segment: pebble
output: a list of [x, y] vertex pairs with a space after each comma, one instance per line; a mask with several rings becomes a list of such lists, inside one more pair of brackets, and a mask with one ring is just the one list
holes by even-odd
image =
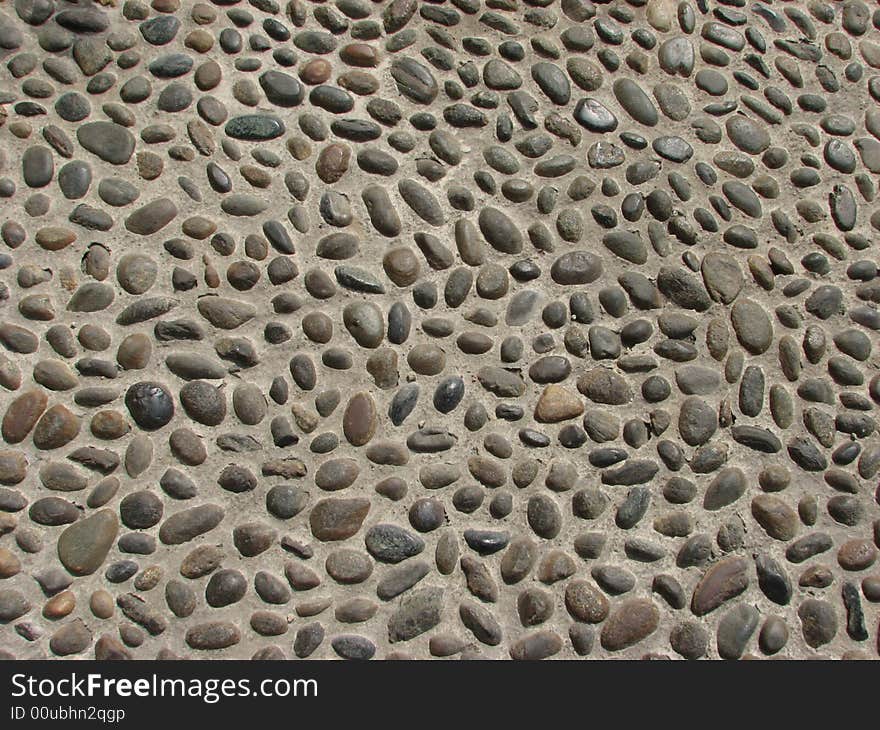
[[4, 415], [0, 428], [4, 441], [9, 444], [17, 444], [24, 440], [34, 427], [46, 408], [48, 401], [47, 395], [41, 390], [28, 390], [10, 402]]
[[698, 446], [706, 443], [716, 432], [718, 424], [717, 413], [702, 399], [694, 395], [685, 399], [679, 411], [678, 428], [680, 434], [685, 443], [691, 446]]
[[651, 127], [655, 126], [659, 119], [656, 108], [639, 84], [629, 78], [621, 78], [613, 83], [613, 89], [614, 95], [621, 107], [636, 121], [646, 126]]
[[372, 527], [365, 533], [365, 544], [368, 551], [373, 557], [382, 562], [393, 563], [398, 563], [421, 552], [426, 547], [423, 539], [393, 524], [380, 524]]
[[205, 601], [211, 608], [221, 608], [232, 604], [242, 599], [247, 590], [247, 582], [244, 576], [240, 571], [232, 569], [221, 569], [213, 572], [205, 588]]
[[591, 97], [587, 97], [580, 100], [574, 110], [574, 117], [579, 123], [591, 132], [602, 133], [612, 132], [618, 127], [618, 121], [615, 115], [597, 99]]
[[565, 607], [574, 620], [592, 623], [601, 623], [609, 614], [609, 603], [602, 593], [586, 581], [571, 581], [567, 586], [565, 592]]
[[752, 502], [752, 515], [770, 537], [784, 541], [791, 540], [796, 534], [799, 521], [797, 514], [781, 499], [767, 494], [755, 497]]
[[37, 422], [33, 432], [33, 442], [38, 449], [49, 450], [60, 448], [76, 438], [79, 433], [81, 425], [79, 418], [62, 404], [57, 404], [47, 409]]
[[837, 633], [838, 627], [838, 620], [834, 609], [827, 601], [811, 598], [803, 600], [798, 610], [798, 615], [804, 640], [811, 649], [816, 649], [832, 641]]
[[213, 504], [205, 504], [185, 509], [177, 512], [164, 520], [160, 527], [159, 538], [165, 545], [176, 545], [184, 543], [215, 528], [222, 520], [225, 515], [223, 508]]
[[478, 641], [489, 646], [496, 646], [501, 643], [503, 632], [501, 626], [487, 609], [472, 601], [463, 601], [459, 607], [459, 617], [466, 628], [470, 630]]
[[142, 382], [132, 385], [127, 391], [125, 397], [125, 405], [137, 425], [147, 430], [156, 430], [169, 423], [174, 414], [174, 406], [172, 397], [167, 387], [159, 383], [151, 382]]
[[670, 634], [670, 645], [675, 652], [686, 659], [695, 660], [705, 656], [708, 644], [708, 634], [700, 623], [693, 621], [683, 621], [674, 626]]
[[232, 138], [247, 141], [265, 141], [277, 138], [286, 132], [285, 124], [277, 117], [267, 114], [254, 114], [235, 117], [229, 120], [224, 129], [225, 133]]
[[443, 589], [436, 587], [428, 587], [415, 590], [404, 597], [388, 622], [388, 640], [392, 643], [407, 641], [432, 629], [440, 623], [442, 604], [444, 594]]
[[603, 269], [601, 259], [590, 252], [584, 251], [577, 251], [564, 254], [555, 260], [550, 270], [551, 279], [558, 284], [565, 285], [590, 284], [600, 277]]
[[761, 629], [758, 641], [762, 652], [769, 655], [775, 654], [782, 650], [788, 642], [789, 636], [789, 631], [785, 622], [777, 616], [768, 616]]
[[70, 656], [84, 651], [92, 644], [92, 635], [82, 619], [77, 618], [63, 626], [53, 633], [49, 642], [49, 647], [53, 654], [60, 656]]
[[534, 415], [536, 420], [541, 423], [556, 423], [576, 418], [584, 413], [584, 406], [580, 399], [572, 392], [560, 385], [550, 384], [544, 389], [535, 407]]
[[649, 599], [626, 599], [615, 609], [603, 625], [600, 637], [602, 647], [609, 652], [621, 651], [642, 641], [652, 634], [659, 627], [660, 613], [656, 607]]
[[77, 576], [89, 575], [95, 572], [102, 565], [118, 533], [118, 519], [112, 510], [104, 509], [71, 525], [62, 532], [58, 539], [57, 550], [59, 560], [70, 573]]
[[527, 513], [530, 527], [539, 536], [549, 540], [557, 536], [562, 526], [562, 516], [558, 507], [551, 497], [541, 495], [533, 497], [529, 500]]
[[153, 235], [170, 223], [178, 213], [176, 205], [169, 198], [159, 198], [143, 206], [135, 211], [125, 219], [125, 226], [127, 230], [138, 235]]
[[334, 638], [331, 642], [331, 646], [338, 656], [344, 659], [365, 661], [370, 659], [375, 655], [376, 647], [372, 641], [365, 637], [357, 635], [341, 635]]
[[478, 221], [480, 231], [490, 245], [499, 252], [509, 254], [519, 254], [523, 248], [523, 239], [522, 234], [511, 219], [504, 212], [492, 207], [486, 207], [481, 210]]
[[354, 446], [362, 446], [369, 442], [375, 432], [377, 423], [377, 415], [374, 401], [368, 393], [361, 392], [352, 396], [345, 410], [343, 417], [343, 432], [347, 440]]
[[749, 586], [749, 578], [747, 572], [748, 565], [743, 559], [734, 557], [719, 562], [706, 571], [694, 590], [691, 603], [691, 611], [698, 616], [702, 616], [714, 610], [729, 600], [741, 594]]
[[358, 532], [371, 506], [369, 500], [359, 497], [354, 498], [333, 498], [321, 500], [314, 505], [309, 514], [309, 522], [312, 533], [315, 538], [322, 541], [331, 541], [344, 540]]
[[437, 97], [438, 91], [437, 81], [427, 67], [411, 58], [402, 56], [391, 63], [391, 75], [396, 83], [398, 91], [406, 98], [418, 104], [430, 104]]
[[115, 165], [124, 165], [128, 163], [134, 151], [135, 143], [135, 137], [124, 127], [111, 122], [97, 121], [77, 126], [76, 136], [79, 143], [87, 150], [106, 162]]
[[163, 504], [160, 498], [152, 492], [143, 490], [130, 493], [123, 498], [119, 507], [121, 520], [125, 526], [134, 529], [146, 529], [155, 525], [160, 521], [163, 513]]
[[191, 648], [197, 650], [213, 650], [224, 649], [238, 644], [241, 639], [241, 633], [238, 627], [229, 621], [207, 621], [188, 628], [185, 637], [186, 644]]
[[844, 570], [853, 571], [863, 570], [871, 566], [875, 562], [877, 555], [877, 551], [870, 541], [863, 539], [854, 539], [846, 542], [841, 546], [838, 552], [838, 563]]
[[751, 637], [757, 628], [760, 617], [758, 610], [751, 605], [741, 604], [730, 609], [724, 614], [719, 622], [716, 635], [718, 653], [721, 658], [730, 660], [741, 658]]
[[510, 657], [515, 660], [526, 661], [534, 661], [552, 657], [562, 649], [562, 639], [554, 632], [545, 630], [528, 635], [520, 639], [510, 647]]

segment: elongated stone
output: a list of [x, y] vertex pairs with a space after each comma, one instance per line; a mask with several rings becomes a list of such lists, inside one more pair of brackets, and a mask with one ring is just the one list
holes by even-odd
[[177, 207], [169, 198], [159, 198], [138, 209], [125, 220], [125, 227], [134, 234], [146, 236], [156, 233], [170, 223], [177, 216]]
[[705, 573], [694, 590], [691, 605], [692, 612], [699, 617], [714, 610], [727, 601], [745, 591], [749, 584], [748, 565], [745, 560], [738, 558], [729, 558], [716, 564]]
[[25, 392], [13, 400], [6, 409], [0, 429], [5, 442], [9, 444], [17, 444], [24, 440], [31, 431], [45, 411], [48, 401], [48, 395], [42, 390], [33, 389]]
[[495, 208], [486, 207], [481, 210], [478, 220], [480, 231], [491, 246], [502, 253], [517, 254], [521, 252], [523, 247], [523, 239], [521, 231], [505, 213]]
[[277, 138], [285, 133], [285, 124], [277, 117], [266, 114], [254, 114], [235, 117], [229, 120], [225, 127], [226, 134], [233, 138], [248, 141], [265, 141]]

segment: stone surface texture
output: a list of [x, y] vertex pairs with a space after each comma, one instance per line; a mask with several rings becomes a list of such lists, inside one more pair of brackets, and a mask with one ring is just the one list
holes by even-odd
[[723, 0], [7, 0], [0, 13], [0, 658], [633, 659], [878, 658], [880, 611], [880, 439], [878, 435], [880, 298], [877, 187], [880, 170], [880, 10], [864, 0], [773, 3]]

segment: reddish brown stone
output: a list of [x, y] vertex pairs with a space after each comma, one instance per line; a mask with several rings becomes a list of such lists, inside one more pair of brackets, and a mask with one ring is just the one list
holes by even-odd
[[73, 231], [62, 227], [49, 226], [39, 229], [35, 236], [36, 242], [44, 249], [50, 251], [58, 251], [65, 248], [76, 240], [76, 235]]
[[25, 392], [10, 403], [7, 409], [0, 427], [0, 432], [7, 443], [14, 444], [21, 442], [30, 432], [46, 408], [48, 397], [43, 391], [35, 389]]
[[371, 396], [367, 393], [362, 392], [353, 395], [348, 404], [343, 417], [343, 431], [347, 440], [354, 446], [362, 446], [369, 442], [376, 430], [377, 419], [376, 406]]
[[76, 605], [76, 601], [74, 593], [68, 589], [54, 596], [44, 605], [43, 612], [44, 617], [52, 620], [62, 618], [70, 614], [74, 609]]
[[350, 71], [339, 76], [337, 82], [340, 87], [359, 95], [367, 95], [375, 93], [379, 88], [379, 82], [377, 78], [369, 73], [361, 71]]
[[387, 275], [396, 286], [405, 287], [414, 283], [418, 278], [421, 268], [419, 261], [412, 249], [405, 247], [397, 247], [388, 251], [383, 258], [383, 267]]
[[657, 628], [659, 624], [659, 611], [650, 599], [637, 598], [625, 601], [611, 615], [603, 626], [601, 634], [601, 646], [608, 651], [619, 651], [634, 645], [651, 635]]
[[316, 162], [316, 172], [318, 176], [324, 183], [332, 184], [340, 180], [348, 169], [350, 160], [350, 151], [347, 146], [339, 143], [332, 143], [322, 150]]
[[570, 615], [576, 620], [591, 623], [601, 623], [609, 614], [609, 603], [601, 591], [589, 582], [584, 580], [573, 580], [566, 586], [565, 595], [565, 605]]
[[799, 521], [797, 513], [783, 501], [779, 498], [772, 495], [762, 494], [753, 499], [751, 506], [752, 515], [770, 537], [783, 541], [791, 540], [797, 533]]
[[555, 423], [578, 417], [584, 412], [584, 405], [577, 395], [561, 385], [551, 384], [546, 387], [542, 393], [535, 408], [535, 420], [541, 423]]
[[700, 616], [707, 614], [717, 608], [725, 602], [745, 591], [749, 584], [748, 564], [743, 558], [729, 558], [714, 565], [706, 572], [694, 590], [691, 607], [694, 614]]
[[303, 83], [311, 85], [323, 84], [329, 79], [332, 72], [332, 67], [330, 63], [324, 59], [314, 59], [305, 64], [301, 69], [299, 75]]
[[346, 63], [353, 66], [364, 67], [374, 67], [378, 65], [379, 61], [379, 54], [377, 48], [365, 43], [351, 43], [340, 50], [340, 58]]
[[33, 437], [34, 444], [38, 449], [48, 450], [58, 448], [65, 445], [76, 438], [80, 430], [80, 419], [65, 406], [61, 404], [57, 404], [46, 411], [42, 416], [35, 427]]
[[23, 452], [14, 450], [0, 450], [0, 484], [9, 485], [14, 485], [23, 481], [27, 473], [28, 462], [27, 458]]
[[114, 440], [122, 437], [130, 431], [131, 427], [123, 414], [117, 411], [108, 409], [97, 412], [93, 416], [90, 423], [90, 431], [96, 437], [105, 440]]
[[851, 571], [859, 571], [867, 568], [874, 564], [877, 556], [877, 550], [869, 539], [853, 539], [843, 544], [838, 551], [838, 562], [843, 569]]
[[18, 574], [21, 569], [21, 564], [17, 556], [10, 550], [0, 546], [0, 579], [5, 579], [10, 578]]

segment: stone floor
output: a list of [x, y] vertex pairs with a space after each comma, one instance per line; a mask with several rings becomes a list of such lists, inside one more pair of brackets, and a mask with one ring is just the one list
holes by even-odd
[[880, 12], [862, 1], [495, 0], [212, 0], [8, 0], [0, 4], [0, 484], [0, 654], [4, 657], [191, 658], [877, 658], [880, 609], [877, 406], [880, 398], [876, 185], [880, 167]]

